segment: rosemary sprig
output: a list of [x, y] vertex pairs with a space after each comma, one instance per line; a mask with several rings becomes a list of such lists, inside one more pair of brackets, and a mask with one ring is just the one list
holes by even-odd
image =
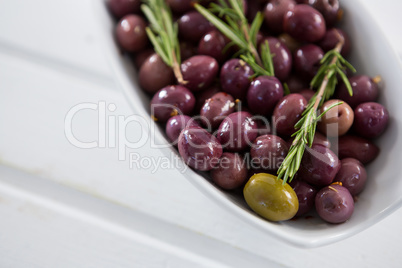
[[[256, 76], [264, 75], [269, 76], [273, 76], [274, 72], [271, 53], [267, 42], [261, 46], [261, 56], [258, 52], [257, 48], [257, 35], [264, 19], [262, 14], [258, 12], [250, 26], [245, 16], [241, 0], [229, 0], [229, 5], [223, 0], [219, 0], [219, 4], [212, 3], [209, 10], [198, 4], [194, 5], [197, 11], [213, 24], [218, 30], [232, 41], [231, 45], [237, 45], [239, 49], [238, 53], [241, 59], [251, 66], [254, 71]], [[212, 14], [217, 12], [218, 16]]]
[[305, 148], [307, 145], [311, 147], [314, 139], [317, 123], [318, 120], [327, 112], [334, 107], [343, 103], [342, 101], [334, 104], [317, 117], [317, 112], [324, 102], [330, 98], [334, 94], [339, 75], [345, 84], [351, 96], [353, 93], [351, 86], [344, 72], [347, 68], [355, 72], [354, 67], [341, 56], [340, 52], [344, 44], [344, 40], [339, 34], [339, 39], [341, 40], [334, 49], [326, 53], [324, 57], [321, 61], [321, 66], [316, 75], [311, 82], [311, 87], [317, 89], [317, 91], [310, 101], [302, 115], [302, 117], [295, 125], [296, 132], [291, 136], [295, 138], [287, 154], [278, 171], [278, 178], [283, 178], [283, 183], [290, 182], [300, 167]]
[[142, 10], [150, 23], [150, 26], [145, 29], [149, 38], [154, 47], [155, 51], [167, 65], [171, 67], [179, 83], [185, 83], [180, 68], [181, 61], [180, 54], [180, 47], [178, 39], [178, 24], [173, 22], [171, 11], [164, 0], [144, 0], [144, 4], [140, 5]]

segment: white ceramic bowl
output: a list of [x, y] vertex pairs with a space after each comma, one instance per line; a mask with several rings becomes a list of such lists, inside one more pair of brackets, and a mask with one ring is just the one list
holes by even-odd
[[[393, 50], [380, 30], [362, 4], [357, 0], [341, 1], [341, 5], [345, 12], [342, 28], [349, 34], [352, 40], [352, 56], [350, 60], [359, 73], [371, 76], [381, 75], [384, 81], [381, 91], [380, 102], [386, 106], [390, 112], [390, 124], [386, 132], [376, 143], [381, 149], [380, 155], [373, 163], [368, 166], [368, 181], [365, 189], [355, 205], [355, 210], [350, 220], [342, 224], [336, 225], [328, 224], [318, 219], [301, 219], [294, 221], [275, 223], [264, 220], [251, 211], [243, 200], [217, 188], [203, 175], [189, 169], [184, 174], [195, 186], [223, 207], [245, 221], [282, 240], [301, 247], [314, 247], [329, 244], [351, 236], [373, 225], [392, 213], [402, 205], [402, 161], [402, 138], [398, 138], [401, 132], [402, 124], [402, 113], [402, 69], [397, 55]], [[97, 23], [99, 27], [99, 36], [104, 47], [104, 51], [114, 71], [116, 78], [124, 92], [135, 113], [149, 119], [149, 99], [137, 85], [135, 71], [129, 59], [122, 55], [115, 42], [113, 32], [115, 25], [103, 1], [93, 0]], [[167, 144], [166, 140], [162, 130], [156, 126], [155, 140], [159, 144]], [[161, 150], [168, 154], [172, 151], [177, 152], [174, 148], [168, 147]], [[155, 124], [149, 120], [150, 125]]]

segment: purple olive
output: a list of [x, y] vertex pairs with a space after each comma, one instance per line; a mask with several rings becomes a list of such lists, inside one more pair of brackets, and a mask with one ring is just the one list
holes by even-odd
[[338, 148], [339, 152], [339, 159], [350, 158], [354, 158], [358, 160], [363, 164], [367, 164], [372, 161], [379, 155], [380, 149], [374, 144], [370, 141], [360, 137], [349, 135], [344, 135], [339, 138]]
[[367, 174], [366, 170], [361, 162], [356, 159], [350, 158], [346, 158], [341, 160], [341, 167], [338, 173], [335, 178], [334, 182], [341, 182], [344, 187], [348, 189], [350, 193], [354, 196], [360, 193], [363, 189], [365, 185], [367, 178]]
[[297, 214], [296, 212], [296, 216], [301, 216], [307, 213], [313, 209], [314, 208], [315, 198], [317, 192], [316, 188], [310, 185], [305, 182], [298, 180], [293, 180], [290, 184], [297, 196], [299, 203], [299, 208]]
[[343, 31], [337, 28], [333, 28], [328, 30], [327, 31], [323, 38], [318, 44], [322, 49], [324, 52], [328, 52], [330, 50], [334, 49], [343, 37], [344, 43], [344, 44], [342, 48], [341, 53], [343, 56], [347, 56], [349, 54], [351, 47], [350, 40], [347, 34]]
[[164, 63], [161, 57], [158, 54], [154, 53], [148, 57], [142, 65], [139, 72], [139, 83], [142, 88], [147, 92], [153, 94], [162, 88], [169, 85], [173, 84], [175, 79], [174, 74], [171, 68]]
[[190, 58], [185, 61], [181, 64], [181, 71], [185, 82], [183, 84], [193, 92], [200, 91], [204, 89], [209, 87], [213, 82], [217, 75], [219, 70], [219, 66], [217, 62], [214, 58], [208, 56], [202, 55], [198, 55]]
[[202, 37], [208, 32], [214, 29], [214, 27], [211, 22], [210, 22], [205, 18], [199, 12], [195, 11], [190, 11], [181, 16], [178, 21], [179, 35], [184, 40], [197, 44]]
[[332, 27], [337, 21], [338, 19], [338, 14], [340, 10], [339, 0], [301, 0], [303, 1], [299, 1], [299, 3], [308, 4], [310, 5], [319, 11], [323, 16], [325, 20], [328, 27]]
[[289, 75], [292, 68], [292, 55], [290, 51], [285, 44], [278, 39], [274, 37], [266, 37], [261, 40], [261, 45], [263, 45], [267, 40], [269, 45], [271, 54], [272, 54], [272, 58], [275, 75], [279, 80], [283, 81], [287, 79]]
[[160, 122], [166, 122], [169, 118], [178, 114], [182, 114], [186, 115], [191, 114], [194, 108], [195, 103], [195, 99], [192, 93], [186, 88], [182, 86], [178, 85], [174, 85], [165, 87], [158, 91], [154, 96], [151, 101], [151, 114], [153, 115], [154, 119]]
[[219, 161], [219, 165], [215, 168], [211, 170], [211, 176], [214, 182], [220, 187], [227, 190], [232, 190], [237, 188], [243, 185], [247, 179], [248, 175], [247, 165], [242, 156], [238, 154], [225, 152], [222, 155]]
[[325, 21], [321, 13], [312, 7], [307, 5], [300, 4], [295, 6], [293, 10], [288, 11], [285, 15], [284, 20], [284, 30], [293, 37], [301, 41], [310, 42], [316, 42], [323, 38], [326, 31]]
[[214, 30], [207, 33], [207, 34], [202, 37], [198, 45], [198, 54], [210, 56], [214, 58], [220, 63], [224, 62], [228, 57], [229, 55], [229, 50], [225, 48], [229, 43], [228, 39], [222, 34], [218, 31]]
[[275, 33], [279, 33], [283, 32], [283, 25], [284, 17], [287, 12], [291, 10], [293, 10], [296, 5], [295, 1], [291, 0], [269, 0], [264, 10], [264, 12], [265, 22], [269, 29]]
[[330, 223], [340, 223], [344, 222], [350, 218], [354, 210], [354, 201], [352, 196], [346, 188], [342, 186], [338, 185], [332, 185], [325, 187], [318, 192], [315, 199], [315, 204], [316, 210], [320, 217], [324, 220]]
[[313, 144], [311, 148], [308, 147], [307, 146], [302, 159], [301, 166], [298, 172], [298, 178], [310, 184], [318, 186], [323, 186], [331, 184], [340, 168], [340, 162], [337, 156], [328, 148], [324, 146], [317, 144]]
[[227, 93], [231, 95], [236, 99], [244, 100], [246, 99], [247, 91], [251, 83], [250, 78], [254, 73], [251, 67], [243, 61], [238, 59], [231, 59], [225, 63], [222, 67], [220, 74], [220, 78], [222, 90]]
[[283, 139], [278, 136], [272, 135], [264, 135], [258, 137], [251, 146], [250, 155], [253, 162], [254, 168], [266, 170], [273, 172], [277, 171], [285, 158], [287, 154], [289, 149], [287, 143]]
[[361, 136], [365, 138], [370, 138], [368, 139], [379, 137], [383, 133], [387, 126], [389, 119], [389, 113], [387, 109], [382, 105], [378, 103], [372, 102], [366, 102], [368, 103], [363, 103], [357, 106], [354, 111], [355, 116], [353, 126], [356, 133]]
[[166, 125], [165, 131], [168, 138], [173, 145], [177, 145], [178, 139], [181, 132], [184, 128], [193, 127], [200, 127], [199, 123], [190, 117], [186, 115], [178, 115], [171, 117], [168, 121]]
[[148, 38], [145, 29], [147, 25], [146, 24], [145, 20], [141, 17], [137, 15], [126, 15], [119, 21], [116, 27], [116, 37], [119, 44], [123, 49], [129, 52], [137, 52], [145, 48], [148, 43]]
[[344, 101], [348, 103], [351, 107], [353, 109], [362, 103], [367, 102], [373, 102], [377, 100], [379, 94], [379, 90], [378, 85], [373, 79], [367, 76], [363, 75], [359, 75], [355, 76], [349, 77], [349, 81], [352, 87], [353, 93], [352, 97], [350, 95], [344, 83], [343, 83], [337, 88], [335, 97]]
[[193, 168], [197, 170], [204, 171], [210, 170], [219, 164], [219, 159], [222, 154], [222, 147], [218, 140], [208, 132], [202, 128], [196, 127], [184, 128], [179, 137], [178, 144], [179, 152], [186, 164]]
[[323, 57], [324, 57], [324, 53], [320, 47], [312, 44], [308, 44], [301, 47], [295, 51], [294, 56], [294, 67], [298, 75], [309, 81], [314, 77], [318, 70], [321, 65], [320, 62]]
[[218, 128], [221, 123], [227, 116], [235, 111], [235, 104], [234, 100], [232, 96], [228, 94], [223, 92], [219, 92], [214, 95], [210, 98], [205, 101], [204, 105], [201, 109], [200, 114], [203, 124], [208, 127], [212, 129]]
[[294, 125], [299, 121], [304, 110], [307, 104], [306, 99], [302, 95], [298, 94], [289, 94], [281, 99], [274, 109], [273, 118], [273, 124], [277, 132], [282, 135], [288, 136], [292, 135], [295, 131]]
[[257, 125], [253, 119], [251, 114], [247, 112], [235, 112], [226, 117], [222, 122], [217, 132], [217, 138], [218, 140], [226, 150], [231, 151], [237, 152], [245, 150], [246, 148], [250, 146], [257, 136], [258, 132]]
[[278, 79], [274, 77], [265, 76], [261, 76], [253, 80], [248, 90], [247, 97], [248, 106], [252, 113], [266, 116], [271, 114], [275, 106], [278, 102], [283, 96], [283, 90], [282, 85]]

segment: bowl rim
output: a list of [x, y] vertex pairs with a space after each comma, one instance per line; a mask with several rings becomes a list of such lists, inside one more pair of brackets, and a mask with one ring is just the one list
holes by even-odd
[[[269, 222], [250, 212], [237, 205], [227, 197], [200, 174], [189, 168], [183, 174], [194, 186], [221, 206], [225, 208], [244, 222], [252, 225], [260, 230], [267, 232], [274, 237], [287, 243], [294, 246], [306, 248], [310, 248], [322, 246], [334, 243], [354, 235], [366, 229], [384, 219], [402, 206], [402, 196], [397, 200], [370, 219], [341, 232], [331, 232], [318, 238], [313, 236], [310, 236], [308, 232], [303, 235], [296, 235], [285, 228], [278, 228], [279, 223]], [[106, 0], [93, 0], [92, 3], [97, 26], [97, 33], [106, 58], [110, 65], [116, 79], [132, 109], [135, 112], [144, 118], [149, 118], [148, 122], [152, 128], [158, 128], [156, 123], [150, 119], [149, 113], [143, 106], [136, 93], [135, 86], [127, 71], [124, 66], [121, 53], [111, 33], [104, 28], [107, 18], [111, 21], [111, 16], [106, 7]], [[402, 64], [395, 49], [390, 44], [389, 40], [380, 28], [374, 19], [369, 27], [375, 27], [375, 32], [379, 34], [377, 37], [385, 40], [383, 43], [388, 47], [383, 48], [389, 50], [394, 56], [398, 64], [401, 75], [402, 73]], [[161, 131], [155, 131], [155, 138], [158, 143], [167, 143], [167, 140]], [[366, 14], [370, 14], [360, 0], [354, 0], [354, 5], [357, 5], [361, 13]], [[161, 149], [165, 155], [173, 152], [178, 154], [176, 150], [172, 147]], [[185, 163], [180, 159], [183, 165]]]

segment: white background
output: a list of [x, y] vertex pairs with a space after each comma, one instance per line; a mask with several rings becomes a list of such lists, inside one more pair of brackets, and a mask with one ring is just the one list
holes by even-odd
[[[202, 195], [177, 170], [169, 169], [151, 174], [150, 170], [130, 168], [128, 161], [118, 161], [118, 150], [114, 148], [80, 149], [71, 145], [64, 136], [64, 119], [69, 109], [82, 102], [115, 104], [118, 109], [109, 116], [129, 116], [131, 112], [102, 54], [102, 47], [97, 38], [95, 21], [90, 0], [0, 0], [0, 267], [247, 267], [399, 267], [402, 260], [399, 246], [402, 241], [402, 209], [375, 226], [351, 238], [329, 246], [315, 249], [299, 249], [283, 243], [242, 222]], [[393, 0], [367, 0], [363, 2], [383, 29], [393, 45], [402, 56], [401, 19], [402, 2]], [[73, 120], [74, 134], [82, 140], [90, 141], [97, 140], [98, 116], [96, 112], [87, 110]], [[143, 156], [163, 156], [157, 151], [144, 147], [134, 151]], [[127, 129], [127, 136], [138, 137], [139, 130], [133, 125]]]

